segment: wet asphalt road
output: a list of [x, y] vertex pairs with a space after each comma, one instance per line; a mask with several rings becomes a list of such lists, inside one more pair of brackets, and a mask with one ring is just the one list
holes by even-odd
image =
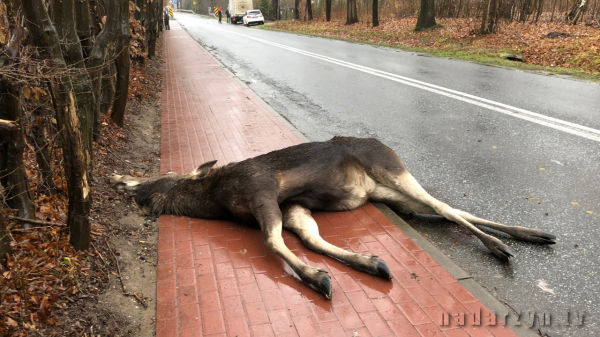
[[[456, 225], [443, 220], [402, 215], [403, 219], [427, 237], [492, 294], [518, 312], [551, 313], [553, 318], [552, 324], [540, 328], [551, 336], [600, 336], [600, 262], [598, 255], [600, 244], [600, 138], [584, 137], [512, 116], [515, 107], [591, 128], [600, 131], [600, 85], [573, 80], [473, 64], [466, 62], [422, 56], [390, 49], [223, 24], [191, 14], [176, 13], [176, 18], [193, 37], [277, 111], [284, 116], [311, 140], [325, 140], [337, 135], [377, 138], [395, 150], [411, 172], [431, 194], [455, 207], [500, 223], [538, 228], [556, 234], [560, 240], [553, 247], [524, 243], [501, 236], [519, 255], [509, 264], [501, 263], [474, 237]], [[416, 86], [410, 78], [511, 106], [508, 114]], [[584, 326], [564, 326], [568, 311], [586, 313]], [[373, 74], [371, 70], [359, 70], [361, 65], [410, 79], [403, 83]], [[537, 287], [538, 280], [545, 280], [556, 295], [547, 294]], [[342, 66], [340, 62], [351, 62], [351, 66]]]

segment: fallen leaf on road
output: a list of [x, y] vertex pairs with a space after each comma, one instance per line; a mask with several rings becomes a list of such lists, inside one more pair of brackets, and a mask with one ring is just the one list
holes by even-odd
[[537, 285], [541, 290], [550, 294], [555, 295], [554, 291], [552, 289], [548, 288], [549, 285], [543, 280], [538, 280], [538, 284]]
[[578, 205], [578, 203], [576, 202], [571, 202], [572, 205]]

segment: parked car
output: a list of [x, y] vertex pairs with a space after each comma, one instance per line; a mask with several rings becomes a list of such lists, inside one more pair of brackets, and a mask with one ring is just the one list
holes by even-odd
[[264, 23], [264, 17], [260, 10], [249, 10], [251, 11], [246, 11], [243, 20], [244, 25], [249, 27], [251, 25], [263, 25]]
[[228, 8], [231, 14], [231, 24], [237, 24], [243, 21], [246, 11], [253, 7], [251, 0], [229, 0], [229, 4]]

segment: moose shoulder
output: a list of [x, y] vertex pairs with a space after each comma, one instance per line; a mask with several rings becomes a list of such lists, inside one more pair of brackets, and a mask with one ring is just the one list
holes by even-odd
[[311, 215], [311, 211], [341, 211], [354, 209], [369, 201], [382, 202], [394, 209], [403, 212], [440, 215], [465, 227], [481, 240], [490, 251], [502, 260], [507, 261], [516, 254], [510, 247], [474, 226], [479, 225], [501, 231], [525, 241], [548, 244], [555, 244], [555, 236], [537, 229], [503, 225], [482, 219], [438, 201], [426, 192], [406, 169], [395, 152], [377, 140], [346, 137], [335, 137], [329, 141], [304, 143], [213, 169], [216, 161], [207, 162], [185, 176], [171, 173], [155, 178], [136, 178], [128, 176], [113, 176], [110, 181], [116, 187], [135, 192], [135, 199], [140, 206], [149, 208], [155, 215], [168, 214], [201, 218], [235, 218], [245, 221], [258, 222], [267, 246], [283, 258], [303, 281], [315, 290], [330, 298], [332, 291], [329, 277], [325, 271], [306, 265], [283, 244], [282, 229], [287, 229], [297, 234], [309, 249], [326, 254], [364, 272], [389, 279], [391, 275], [385, 262], [374, 255], [351, 253], [328, 243], [320, 237], [318, 227]]

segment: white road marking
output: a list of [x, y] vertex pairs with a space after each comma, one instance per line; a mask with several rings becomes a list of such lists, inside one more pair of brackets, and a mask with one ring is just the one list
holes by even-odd
[[399, 75], [352, 63], [273, 42], [252, 36], [223, 29], [218, 29], [226, 32], [300, 54], [331, 63], [387, 79], [455, 99], [481, 107], [548, 127], [595, 141], [600, 142], [600, 130], [595, 129], [537, 113], [480, 97], [440, 86]]

